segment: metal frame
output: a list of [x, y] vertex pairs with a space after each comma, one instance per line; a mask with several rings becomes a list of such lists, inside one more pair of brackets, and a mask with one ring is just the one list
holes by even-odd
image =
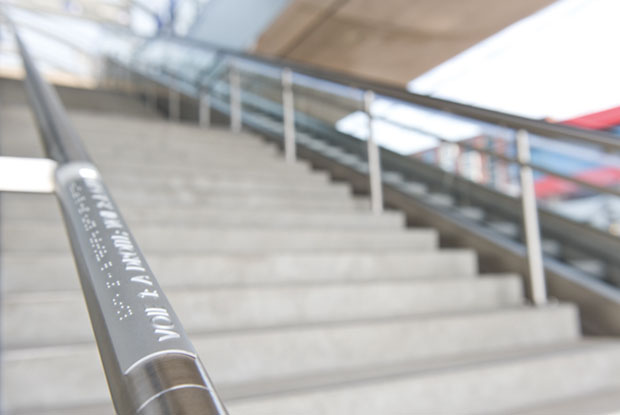
[[367, 126], [368, 130], [367, 139], [367, 156], [370, 185], [371, 205], [371, 209], [374, 214], [378, 215], [383, 212], [383, 200], [381, 174], [381, 167], [379, 150], [374, 138], [374, 132], [372, 108], [372, 104], [375, 98], [374, 92], [370, 91], [365, 91], [363, 98], [364, 111], [367, 117]]
[[295, 128], [295, 111], [293, 89], [293, 72], [288, 68], [284, 68], [281, 75], [282, 89], [283, 124], [284, 138], [285, 158], [287, 162], [292, 163], [296, 161], [296, 141], [295, 137], [296, 133]]
[[231, 58], [240, 58], [253, 62], [266, 64], [277, 67], [288, 67], [294, 72], [354, 88], [362, 90], [373, 90], [375, 94], [426, 107], [498, 125], [517, 130], [522, 129], [526, 130], [531, 134], [543, 135], [548, 138], [571, 139], [585, 142], [599, 146], [607, 151], [620, 151], [620, 144], [614, 135], [604, 132], [583, 130], [572, 127], [535, 120], [450, 101], [413, 93], [406, 90], [399, 86], [378, 82], [331, 70], [327, 70], [310, 65], [282, 59], [264, 57], [223, 48], [201, 40], [190, 38], [183, 38], [165, 34], [161, 39], [186, 45], [209, 49], [223, 56]]

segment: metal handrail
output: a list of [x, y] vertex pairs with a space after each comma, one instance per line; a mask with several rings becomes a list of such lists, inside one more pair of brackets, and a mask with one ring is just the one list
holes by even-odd
[[488, 123], [494, 124], [517, 130], [524, 129], [531, 133], [555, 139], [569, 139], [579, 141], [598, 146], [608, 151], [620, 151], [620, 143], [615, 135], [604, 132], [580, 129], [559, 124], [555, 124], [500, 112], [410, 92], [401, 87], [386, 83], [374, 81], [332, 70], [328, 70], [311, 65], [278, 58], [261, 56], [223, 48], [208, 42], [192, 38], [183, 38], [172, 35], [165, 35], [156, 39], [165, 40], [211, 50], [223, 56], [235, 57], [254, 62], [285, 68], [289, 68], [295, 72], [323, 80], [362, 90], [371, 90], [379, 95], [465, 117]]
[[58, 165], [55, 175], [55, 192], [60, 204], [97, 344], [115, 409], [120, 414], [227, 414], [180, 322], [159, 285], [105, 185], [100, 174], [89, 158], [56, 93], [40, 76], [15, 26], [11, 24], [24, 65], [29, 103], [34, 111], [47, 156], [55, 160]]
[[[148, 43], [166, 48], [179, 46], [188, 51], [207, 51], [220, 57], [220, 62], [226, 63], [231, 71], [265, 76], [273, 80], [274, 91], [278, 82], [286, 72], [302, 76], [294, 80], [289, 87], [280, 82], [283, 94], [295, 93], [303, 96], [312, 89], [319, 91], [328, 91], [320, 85], [324, 82], [346, 90], [350, 88], [360, 94], [360, 98], [371, 92], [375, 95], [441, 112], [449, 115], [467, 118], [471, 121], [490, 124], [515, 131], [521, 154], [517, 159], [473, 147], [473, 149], [519, 165], [522, 207], [522, 215], [526, 229], [531, 293], [530, 298], [537, 304], [545, 302], [540, 236], [535, 199], [532, 170], [536, 170], [565, 179], [575, 184], [601, 192], [617, 195], [617, 190], [613, 188], [607, 189], [578, 179], [565, 176], [530, 162], [528, 138], [531, 134], [543, 136], [547, 138], [574, 141], [590, 147], [595, 146], [612, 153], [620, 151], [620, 143], [615, 136], [604, 132], [582, 130], [567, 126], [543, 122], [412, 93], [397, 86], [371, 81], [346, 74], [317, 68], [312, 66], [275, 58], [264, 57], [221, 48], [203, 41], [166, 35], [148, 41]], [[199, 115], [210, 111], [211, 82], [204, 83], [203, 74], [213, 72], [218, 63], [206, 67], [195, 80], [177, 70], [162, 71], [163, 66], [172, 70], [172, 65], [159, 65], [160, 73], [140, 74], [154, 81], [166, 85], [166, 80], [160, 77], [183, 79], [188, 86], [187, 93], [199, 100]], [[217, 106], [235, 120], [231, 125], [239, 131], [239, 120], [242, 107], [240, 100], [242, 86], [232, 77], [217, 80], [228, 84], [228, 103], [220, 102]], [[291, 115], [298, 114], [302, 126], [305, 122], [303, 113], [294, 110], [293, 99], [283, 99], [282, 121], [284, 125], [289, 124], [289, 129], [282, 129], [285, 154], [294, 154], [295, 131], [290, 128]], [[383, 205], [380, 187], [376, 185], [378, 174], [372, 174], [371, 166], [374, 152], [370, 132], [367, 151], [369, 166], [370, 194], [375, 213], [380, 213]], [[368, 104], [363, 110], [368, 120], [368, 130], [372, 132], [373, 121], [382, 120], [398, 126], [398, 122], [373, 114]], [[417, 127], [403, 126], [408, 130], [421, 131]], [[311, 78], [318, 86], [308, 83], [305, 78]], [[457, 142], [461, 148], [468, 148], [468, 144]], [[346, 108], [353, 112], [361, 108]], [[246, 102], [243, 106], [254, 106]], [[139, 54], [135, 60], [140, 61]]]

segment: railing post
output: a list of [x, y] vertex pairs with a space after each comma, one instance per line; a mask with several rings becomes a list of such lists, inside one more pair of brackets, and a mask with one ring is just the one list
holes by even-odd
[[292, 71], [288, 68], [284, 68], [281, 79], [283, 90], [282, 95], [283, 117], [284, 142], [285, 156], [285, 161], [292, 163], [296, 160], [296, 150], [294, 108], [294, 99], [292, 85]]
[[230, 123], [231, 131], [237, 133], [241, 132], [241, 113], [242, 109], [241, 100], [241, 82], [239, 73], [233, 64], [230, 69], [229, 74], [230, 103]]
[[169, 109], [169, 119], [172, 121], [179, 121], [180, 117], [180, 95], [177, 91], [172, 88], [169, 88], [169, 97], [168, 102], [169, 106], [168, 111]]
[[546, 288], [538, 218], [538, 215], [532, 169], [529, 165], [530, 159], [530, 152], [528, 132], [524, 130], [519, 130], [516, 135], [517, 145], [517, 155], [520, 165], [521, 195], [523, 212], [523, 216], [529, 273], [529, 282], [530, 298], [535, 305], [541, 305], [547, 302]]
[[364, 96], [364, 110], [367, 116], [368, 124], [367, 150], [368, 154], [368, 162], [370, 186], [371, 204], [371, 209], [374, 214], [381, 214], [383, 211], [383, 201], [381, 175], [380, 157], [378, 147], [374, 139], [373, 120], [371, 106], [375, 96], [374, 91], [365, 91]]
[[204, 91], [206, 92], [201, 93], [200, 97], [199, 106], [199, 123], [200, 127], [205, 128], [210, 128], [210, 100], [209, 91]]

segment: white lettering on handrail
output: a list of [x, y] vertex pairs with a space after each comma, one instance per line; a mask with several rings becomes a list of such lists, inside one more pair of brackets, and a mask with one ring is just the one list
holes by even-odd
[[[97, 174], [82, 175], [84, 186], [76, 181], [69, 186], [69, 192], [77, 209], [83, 229], [87, 233], [90, 246], [101, 271], [105, 274], [105, 288], [110, 291], [112, 308], [119, 321], [132, 318], [134, 314], [127, 295], [135, 295], [142, 304], [153, 333], [159, 342], [181, 338], [180, 333], [175, 330], [175, 323], [168, 310], [160, 304], [162, 299], [155, 282], [148, 269], [120, 215]], [[128, 290], [125, 284], [129, 284], [140, 288]], [[112, 246], [116, 256], [107, 250]], [[89, 205], [87, 201], [89, 196], [93, 203]], [[90, 212], [94, 205], [96, 212]]]

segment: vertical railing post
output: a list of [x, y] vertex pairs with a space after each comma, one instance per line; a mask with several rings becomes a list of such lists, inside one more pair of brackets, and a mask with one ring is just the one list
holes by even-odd
[[234, 64], [231, 64], [229, 74], [230, 118], [230, 123], [231, 131], [237, 133], [241, 132], [241, 113], [242, 109], [241, 98], [241, 85], [240, 74]]
[[200, 96], [199, 107], [199, 123], [200, 127], [205, 128], [209, 128], [211, 120], [210, 119], [210, 98], [208, 90], [203, 91]]
[[169, 119], [172, 121], [179, 121], [180, 117], [180, 95], [177, 91], [172, 88], [169, 88], [169, 97], [168, 102], [169, 106], [168, 111], [169, 109]]
[[530, 152], [528, 131], [523, 130], [519, 130], [516, 135], [517, 145], [517, 157], [520, 164], [521, 194], [523, 214], [523, 219], [525, 231], [525, 240], [527, 253], [529, 277], [529, 288], [531, 301], [536, 305], [544, 304], [547, 300], [545, 279], [538, 216], [532, 168], [528, 165], [530, 161]]
[[292, 72], [288, 67], [283, 69], [281, 79], [283, 89], [282, 94], [283, 118], [285, 160], [292, 164], [296, 159], [296, 147], [295, 130], [294, 99], [292, 85]]
[[365, 91], [363, 99], [364, 103], [364, 110], [367, 116], [368, 124], [367, 150], [368, 156], [369, 179], [370, 183], [371, 209], [374, 214], [381, 214], [383, 211], [383, 201], [380, 159], [379, 150], [374, 138], [372, 109], [371, 108], [375, 95], [373, 91]]
[[448, 162], [446, 161], [447, 159], [447, 145], [445, 141], [442, 140], [441, 139], [437, 148], [437, 165], [440, 169], [445, 170], [447, 170]]

